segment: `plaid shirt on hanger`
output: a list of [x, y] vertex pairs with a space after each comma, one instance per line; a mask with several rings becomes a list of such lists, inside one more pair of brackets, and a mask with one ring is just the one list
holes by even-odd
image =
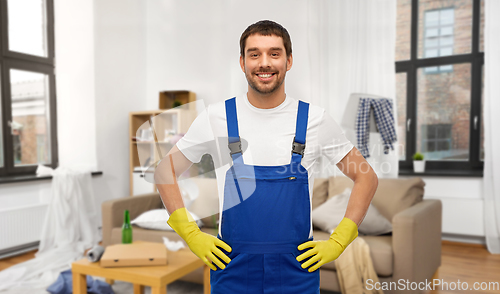
[[377, 99], [369, 98], [360, 98], [358, 111], [356, 119], [356, 129], [358, 148], [366, 159], [369, 157], [369, 147], [368, 149], [369, 133], [370, 110], [372, 107], [374, 111], [374, 115], [377, 127], [382, 137], [384, 144], [384, 154], [389, 154], [389, 147], [394, 150], [392, 143], [397, 141], [393, 112], [392, 99], [382, 98]]

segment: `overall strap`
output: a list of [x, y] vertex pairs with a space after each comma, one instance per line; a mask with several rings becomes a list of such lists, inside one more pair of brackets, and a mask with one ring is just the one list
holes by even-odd
[[241, 142], [239, 135], [237, 116], [236, 105], [236, 100], [234, 96], [233, 98], [226, 100], [225, 103], [228, 137], [228, 145], [232, 159], [233, 159], [233, 163], [239, 163], [243, 164]]
[[309, 103], [304, 102], [299, 100], [297, 116], [296, 123], [296, 130], [293, 144], [292, 145], [292, 162], [296, 162], [300, 163], [302, 158], [304, 154], [307, 127], [308, 117]]

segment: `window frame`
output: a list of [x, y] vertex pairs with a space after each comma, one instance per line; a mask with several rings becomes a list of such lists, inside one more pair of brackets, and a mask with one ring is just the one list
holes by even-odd
[[[410, 120], [410, 127], [406, 129], [405, 155], [406, 160], [399, 160], [399, 165], [400, 175], [413, 174], [413, 160], [412, 155], [416, 152], [417, 126], [417, 73], [418, 69], [423, 67], [453, 64], [467, 63], [471, 65], [471, 101], [469, 132], [469, 161], [456, 161], [434, 160], [426, 161], [426, 173], [434, 175], [457, 175], [457, 172], [462, 175], [482, 176], [484, 162], [480, 160], [480, 145], [481, 123], [482, 119], [481, 114], [481, 86], [482, 68], [484, 65], [484, 52], [479, 52], [480, 44], [480, 11], [481, 0], [472, 0], [473, 13], [472, 14], [472, 43], [471, 52], [467, 54], [460, 54], [448, 56], [427, 58], [418, 58], [418, 28], [419, 12], [418, 8], [419, 0], [411, 0], [411, 43], [410, 60], [395, 61], [395, 74], [406, 72], [407, 82], [406, 97], [407, 101], [406, 106], [406, 124]], [[477, 127], [474, 129], [474, 119], [477, 115]]]
[[54, 9], [54, 5], [53, 0], [44, 0], [46, 4], [47, 22], [47, 57], [41, 57], [9, 50], [8, 25], [8, 0], [2, 0], [0, 3], [0, 20], [2, 28], [0, 34], [0, 66], [1, 98], [1, 124], [3, 135], [0, 139], [3, 141], [4, 161], [4, 166], [0, 168], [0, 177], [18, 176], [25, 175], [35, 175], [38, 164], [15, 167], [14, 162], [13, 138], [10, 134], [10, 128], [7, 121], [12, 121], [12, 106], [10, 76], [10, 70], [13, 69], [29, 71], [48, 75], [49, 90], [47, 102], [50, 113], [50, 136], [49, 138], [51, 146], [50, 150], [51, 154], [51, 160], [50, 164], [43, 164], [54, 169], [58, 166], [57, 125], [56, 96], [55, 55]]

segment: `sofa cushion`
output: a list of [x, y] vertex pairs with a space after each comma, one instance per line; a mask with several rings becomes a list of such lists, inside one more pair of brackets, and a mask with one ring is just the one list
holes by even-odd
[[[412, 206], [417, 203], [422, 201], [423, 198], [425, 182], [419, 177], [415, 177], [411, 178], [401, 178], [393, 179], [385, 178], [379, 179], [378, 187], [376, 192], [372, 201], [373, 205], [377, 208], [382, 215], [392, 222], [392, 218], [398, 213]], [[342, 176], [329, 178], [329, 198], [341, 193], [347, 187], [352, 189], [353, 185], [353, 182], [350, 178]]]
[[[392, 236], [363, 236], [357, 238], [363, 238], [369, 246], [370, 250], [370, 254], [374, 268], [374, 269], [378, 276], [393, 276], [393, 259]], [[315, 241], [324, 240], [328, 240], [331, 235], [327, 233], [322, 231], [316, 231], [316, 229], [313, 233]], [[334, 261], [326, 264], [322, 266], [323, 269], [336, 270], [335, 263]]]
[[190, 178], [198, 185], [199, 194], [197, 198], [192, 202], [188, 209], [192, 212], [199, 216], [203, 223], [204, 227], [211, 228], [215, 228], [219, 219], [219, 203], [217, 183], [216, 179], [212, 178]]
[[379, 276], [393, 276], [393, 257], [392, 236], [360, 236], [363, 238], [370, 248], [370, 254], [374, 268], [376, 272]]
[[[342, 193], [331, 198], [312, 211], [312, 221], [315, 226], [326, 232], [331, 233], [335, 227], [337, 227], [344, 217], [348, 204], [351, 192], [351, 188], [346, 188]], [[392, 232], [392, 224], [385, 217], [381, 215], [377, 208], [372, 204], [370, 204], [364, 220], [359, 227], [359, 233], [369, 235], [380, 235]]]
[[[158, 208], [164, 208], [160, 194], [157, 191], [152, 193], [143, 194], [134, 196], [132, 198], [128, 197], [123, 198], [116, 202], [117, 199], [111, 200], [113, 204], [112, 205], [113, 215], [112, 224], [117, 225], [117, 224], [122, 225], [124, 220], [124, 211], [129, 209], [129, 214], [131, 220], [135, 218], [145, 211]], [[132, 202], [128, 201], [131, 200]]]
[[326, 178], [316, 178], [314, 179], [313, 190], [312, 201], [311, 205], [313, 210], [317, 207], [322, 204], [327, 200], [328, 196], [328, 179]]
[[[167, 230], [174, 231], [167, 222], [169, 218], [169, 215], [166, 209], [162, 208], [158, 208], [160, 209], [155, 209], [144, 212], [136, 218], [131, 221], [131, 223], [142, 228], [153, 230]], [[203, 224], [199, 217], [194, 213], [190, 212], [197, 225], [202, 228]]]
[[383, 179], [383, 181], [379, 181], [378, 189], [372, 202], [378, 208], [380, 212], [390, 220], [398, 213], [422, 201], [423, 199], [425, 182], [420, 177], [412, 177], [414, 178], [400, 179]]
[[138, 226], [142, 228], [154, 230], [173, 230], [167, 223], [169, 216], [167, 209], [162, 209], [158, 208], [160, 209], [155, 209], [146, 211], [141, 214], [136, 218], [131, 221], [131, 224]]

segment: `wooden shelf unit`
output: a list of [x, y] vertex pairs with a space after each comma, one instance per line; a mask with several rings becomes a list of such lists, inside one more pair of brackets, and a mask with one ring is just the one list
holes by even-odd
[[[130, 196], [157, 191], [156, 187], [151, 180], [147, 181], [142, 177], [142, 172], [136, 172], [148, 167], [146, 174], [149, 179], [153, 179], [155, 163], [165, 156], [174, 145], [169, 141], [172, 139], [178, 139], [179, 134], [185, 134], [196, 117], [197, 113], [193, 103], [187, 107], [174, 108], [132, 112], [129, 113], [129, 162]], [[194, 93], [186, 91], [181, 91], [187, 100], [181, 100], [184, 104], [196, 99]], [[160, 92], [160, 98], [167, 93], [168, 91]], [[188, 92], [187, 96], [184, 92]]]

